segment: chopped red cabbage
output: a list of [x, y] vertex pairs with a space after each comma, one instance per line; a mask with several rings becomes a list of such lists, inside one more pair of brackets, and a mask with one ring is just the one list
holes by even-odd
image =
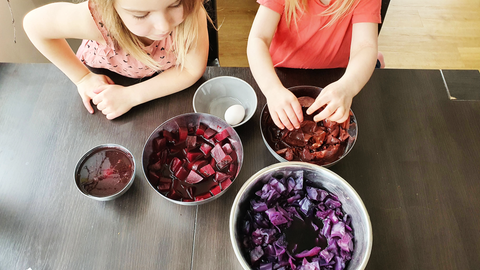
[[[304, 178], [303, 171], [281, 172], [271, 178], [256, 192], [254, 197], [250, 199], [250, 204], [247, 213], [239, 226], [243, 241], [243, 250], [245, 257], [250, 259], [252, 268], [256, 270], [311, 270], [344, 269], [352, 257], [354, 245], [354, 234], [351, 225], [351, 216], [343, 212], [342, 205], [337, 196], [321, 188], [313, 186], [312, 182]], [[293, 234], [304, 235], [308, 233], [313, 233], [312, 242], [307, 244], [298, 241], [306, 238], [289, 236]]]

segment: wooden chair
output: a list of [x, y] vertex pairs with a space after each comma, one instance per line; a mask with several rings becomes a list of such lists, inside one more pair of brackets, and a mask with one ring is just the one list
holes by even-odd
[[208, 22], [208, 31], [210, 47], [208, 57], [208, 61], [207, 65], [212, 66], [220, 66], [219, 61], [218, 35], [217, 29], [217, 11], [216, 0], [206, 0], [204, 3], [205, 8], [212, 21], [214, 25]]
[[381, 28], [383, 24], [387, 11], [390, 1], [391, 0], [382, 0], [381, 11], [381, 18], [382, 22], [379, 24], [378, 25], [378, 33], [380, 33]]

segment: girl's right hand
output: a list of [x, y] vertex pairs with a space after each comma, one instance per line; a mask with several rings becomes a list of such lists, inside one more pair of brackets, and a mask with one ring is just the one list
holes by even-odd
[[77, 83], [77, 89], [81, 97], [83, 103], [85, 107], [89, 113], [93, 114], [94, 112], [93, 108], [91, 104], [91, 101], [97, 94], [93, 91], [103, 85], [110, 85], [114, 83], [108, 76], [97, 74], [90, 72]]
[[302, 108], [295, 95], [290, 91], [283, 87], [272, 91], [266, 97], [269, 111], [273, 121], [281, 129], [288, 128], [286, 129], [291, 130], [300, 128], [300, 124], [303, 120], [303, 113]]

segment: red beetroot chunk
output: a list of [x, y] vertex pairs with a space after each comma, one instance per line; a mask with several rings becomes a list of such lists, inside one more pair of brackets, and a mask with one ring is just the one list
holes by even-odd
[[210, 164], [208, 164], [206, 165], [201, 168], [200, 169], [200, 175], [201, 173], [204, 177], [208, 177], [216, 173], [215, 172], [215, 171]]
[[201, 182], [204, 178], [197, 173], [193, 170], [192, 169], [186, 178], [185, 182], [186, 182], [190, 184], [195, 184]]
[[218, 142], [211, 151], [211, 154], [213, 158], [214, 158], [217, 163], [220, 163], [226, 155], [223, 150], [221, 145]]
[[209, 139], [213, 137], [217, 132], [214, 130], [210, 128], [207, 128], [205, 131], [203, 136], [207, 139]]
[[218, 132], [215, 136], [215, 140], [219, 142], [220, 142], [229, 137], [229, 134], [227, 129], [225, 129], [219, 133]]

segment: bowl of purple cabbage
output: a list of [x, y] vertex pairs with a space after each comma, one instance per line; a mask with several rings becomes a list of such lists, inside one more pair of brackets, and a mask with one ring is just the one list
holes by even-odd
[[360, 197], [350, 184], [330, 170], [319, 165], [303, 162], [292, 161], [274, 164], [261, 170], [248, 179], [238, 192], [231, 209], [229, 225], [231, 242], [237, 258], [245, 270], [317, 270], [364, 269], [369, 259], [373, 243], [372, 228], [367, 210]]

